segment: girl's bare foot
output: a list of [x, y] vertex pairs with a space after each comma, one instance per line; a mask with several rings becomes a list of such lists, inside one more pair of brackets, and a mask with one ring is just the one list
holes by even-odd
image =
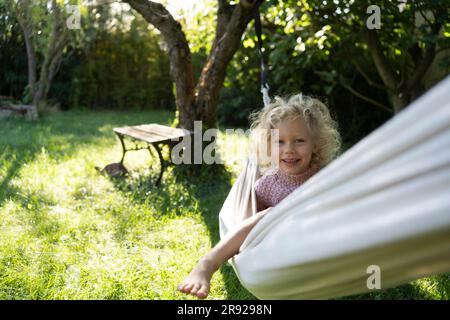
[[248, 234], [257, 222], [266, 214], [271, 210], [271, 207], [259, 212], [246, 220], [245, 220], [224, 238], [207, 254], [202, 258], [191, 272], [178, 287], [178, 290], [184, 293], [193, 295], [203, 299], [209, 294], [211, 278], [215, 271], [217, 271], [222, 264], [239, 252], [239, 249]]
[[212, 263], [206, 260], [202, 259], [178, 287], [178, 290], [182, 292], [187, 294], [191, 294], [198, 297], [198, 298], [203, 299], [207, 297], [209, 293], [210, 287], [210, 282], [211, 278], [215, 271], [215, 269]]

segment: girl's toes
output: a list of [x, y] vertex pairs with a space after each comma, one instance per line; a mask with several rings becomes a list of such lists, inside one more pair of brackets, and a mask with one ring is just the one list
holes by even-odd
[[177, 290], [183, 292], [183, 289], [185, 285], [183, 282], [182, 284], [181, 284], [177, 286]]
[[195, 284], [193, 288], [190, 293], [193, 295], [196, 295], [197, 291], [201, 288], [201, 285], [199, 284]]
[[208, 292], [207, 287], [206, 289], [203, 285], [202, 288], [198, 291], [196, 295], [197, 295], [198, 298], [203, 299], [207, 297], [208, 296]]
[[183, 288], [183, 292], [188, 294], [189, 293], [190, 293], [194, 285], [193, 283], [190, 283], [186, 284]]

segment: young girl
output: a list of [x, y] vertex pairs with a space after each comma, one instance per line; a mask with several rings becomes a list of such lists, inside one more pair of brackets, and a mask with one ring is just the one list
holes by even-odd
[[275, 206], [333, 159], [339, 150], [340, 146], [340, 136], [337, 130], [337, 124], [332, 119], [326, 106], [318, 100], [299, 94], [286, 99], [277, 97], [268, 107], [252, 116], [252, 132], [259, 130], [278, 133], [273, 136], [268, 135], [267, 146], [270, 156], [264, 160], [263, 155], [257, 154], [260, 167], [265, 174], [255, 184], [255, 190], [257, 201], [257, 213], [244, 221], [237, 228], [230, 232], [207, 254], [202, 258], [178, 288], [182, 292], [204, 298], [208, 296], [212, 274], [224, 263], [239, 252], [239, 248], [253, 227]]

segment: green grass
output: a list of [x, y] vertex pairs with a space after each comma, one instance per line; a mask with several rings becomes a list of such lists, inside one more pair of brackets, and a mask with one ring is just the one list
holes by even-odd
[[[120, 144], [112, 131], [112, 127], [152, 122], [171, 124], [174, 115], [166, 112], [70, 112], [48, 114], [38, 122], [32, 123], [13, 119], [0, 121], [0, 299], [193, 299], [177, 292], [176, 287], [189, 272], [197, 260], [219, 240], [217, 214], [240, 168], [229, 152], [226, 167], [230, 173], [212, 174], [207, 171], [194, 178], [186, 175], [182, 169], [171, 167], [165, 174], [160, 189], [150, 185], [156, 179], [157, 171], [151, 170], [147, 164], [157, 164], [145, 151], [129, 152], [124, 163], [132, 173], [126, 179], [111, 179], [99, 174], [95, 167], [118, 161], [121, 156]], [[406, 285], [369, 294], [346, 297], [352, 299], [449, 299], [449, 275], [441, 275], [418, 280]], [[224, 266], [213, 277], [210, 299], [255, 299], [240, 284], [230, 266]], [[243, 141], [243, 136], [226, 136], [227, 150]]]

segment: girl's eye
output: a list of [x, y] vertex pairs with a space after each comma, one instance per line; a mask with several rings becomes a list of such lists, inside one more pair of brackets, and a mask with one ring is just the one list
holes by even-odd
[[279, 141], [277, 142], [281, 144], [285, 142], [282, 140], [278, 140]]
[[301, 139], [297, 139], [296, 142], [299, 143], [305, 142], [305, 140]]

